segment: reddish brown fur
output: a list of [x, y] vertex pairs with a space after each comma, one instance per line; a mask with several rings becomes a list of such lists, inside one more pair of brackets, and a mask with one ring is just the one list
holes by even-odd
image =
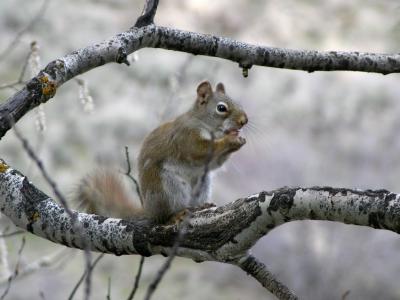
[[143, 215], [143, 209], [136, 206], [130, 198], [126, 195], [125, 188], [121, 180], [117, 174], [104, 170], [100, 170], [91, 175], [86, 179], [81, 182], [78, 188], [76, 197], [82, 204], [86, 205], [86, 211], [89, 213], [94, 213], [106, 216], [120, 218], [126, 218]]

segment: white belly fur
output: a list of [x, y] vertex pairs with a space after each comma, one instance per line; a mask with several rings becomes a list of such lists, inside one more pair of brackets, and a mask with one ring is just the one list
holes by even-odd
[[196, 207], [205, 203], [210, 198], [210, 180], [209, 178], [210, 174], [207, 174], [202, 183], [201, 181], [204, 174], [204, 167], [196, 167], [185, 165], [177, 165], [176, 163], [166, 162], [163, 166], [161, 174], [162, 182], [164, 190], [170, 199], [169, 200], [171, 210], [176, 212], [188, 207]]

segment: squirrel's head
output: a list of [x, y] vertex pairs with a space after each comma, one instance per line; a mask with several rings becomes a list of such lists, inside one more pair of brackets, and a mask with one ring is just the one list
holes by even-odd
[[224, 85], [221, 83], [217, 83], [215, 91], [213, 91], [210, 82], [204, 81], [197, 86], [197, 97], [194, 110], [199, 119], [205, 122], [214, 132], [217, 136], [221, 134], [233, 134], [238, 135], [240, 130], [248, 121], [247, 115], [238, 103], [234, 101], [226, 94]]

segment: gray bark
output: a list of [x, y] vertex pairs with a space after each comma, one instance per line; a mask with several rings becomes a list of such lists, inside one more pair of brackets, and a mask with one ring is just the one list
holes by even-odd
[[[47, 101], [55, 95], [57, 88], [67, 81], [89, 70], [111, 62], [127, 63], [127, 55], [141, 48], [159, 48], [221, 58], [237, 62], [239, 66], [247, 70], [254, 65], [308, 71], [336, 71], [340, 70], [370, 72], [385, 74], [400, 72], [400, 55], [353, 52], [341, 52], [337, 51], [323, 52], [307, 50], [297, 50], [253, 45], [233, 40], [233, 39], [163, 27], [151, 24], [143, 27], [134, 27], [103, 42], [73, 52], [48, 64], [38, 75], [30, 80], [24, 88], [9, 98], [5, 103], [0, 106], [0, 139], [10, 128], [10, 120], [18, 121], [26, 112], [42, 103]], [[141, 24], [151, 23], [154, 17], [155, 10], [149, 10]]]
[[[272, 276], [263, 265], [248, 254], [249, 249], [261, 238], [275, 227], [288, 222], [307, 219], [333, 221], [400, 232], [400, 206], [399, 195], [385, 190], [363, 190], [339, 189], [328, 187], [314, 187], [312, 188], [284, 188], [269, 192], [263, 192], [243, 198], [217, 208], [211, 208], [196, 212], [188, 222], [187, 231], [177, 251], [178, 256], [190, 258], [198, 262], [207, 261], [214, 261], [235, 264], [247, 272], [281, 299], [293, 299], [294, 295], [281, 283], [271, 280]], [[65, 210], [32, 184], [24, 175], [11, 168], [1, 161], [0, 166], [0, 210], [18, 226], [38, 236], [68, 247], [83, 249], [84, 243], [88, 241], [90, 250], [118, 255], [139, 254], [145, 256], [151, 256], [156, 254], [169, 255], [178, 232], [178, 225], [155, 225], [145, 218], [141, 219], [123, 220], [88, 214], [73, 211], [73, 218], [69, 216]], [[79, 233], [74, 228], [74, 222], [79, 222]]]
[[248, 274], [252, 276], [264, 286], [268, 290], [272, 293], [277, 296], [278, 299], [286, 299], [293, 300], [298, 298], [291, 293], [289, 289], [284, 285], [280, 282], [276, 280], [272, 274], [266, 269], [265, 265], [260, 262], [254, 257], [252, 255], [248, 255], [238, 260], [234, 264], [238, 266]]

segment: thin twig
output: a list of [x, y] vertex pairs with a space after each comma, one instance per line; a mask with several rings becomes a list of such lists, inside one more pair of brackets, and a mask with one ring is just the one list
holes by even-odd
[[[90, 264], [91, 260], [91, 252], [90, 252], [88, 247], [85, 247], [85, 253], [84, 251], [85, 259], [85, 268], [87, 271], [87, 275], [85, 278], [85, 289], [84, 298], [85, 300], [89, 300], [91, 293], [91, 282], [92, 270], [94, 266], [93, 266], [92, 268]], [[97, 263], [96, 260], [94, 264]]]
[[39, 295], [42, 300], [45, 300], [45, 298], [46, 300], [45, 295], [43, 291], [41, 291], [40, 290]]
[[[1, 277], [8, 278], [11, 272], [10, 270], [8, 258], [8, 251], [7, 246], [5, 242], [4, 238], [0, 238], [0, 271]], [[8, 225], [4, 230], [0, 230], [1, 233], [8, 231]], [[0, 214], [0, 219], [2, 218], [2, 214]]]
[[[187, 213], [181, 222], [178, 231], [177, 235], [170, 253], [167, 259], [158, 272], [157, 275], [149, 286], [146, 293], [145, 300], [149, 300], [155, 291], [159, 283], [169, 268], [171, 264], [177, 253], [179, 247], [185, 236], [187, 227], [192, 216], [191, 212], [187, 210]], [[198, 198], [204, 185], [205, 184], [209, 169], [209, 165], [211, 162], [214, 152], [214, 146], [215, 136], [213, 132], [211, 132], [211, 139], [210, 146], [208, 150], [208, 154], [206, 160], [203, 173], [196, 187], [192, 193], [191, 201], [189, 201], [189, 207], [193, 206], [194, 199]]]
[[127, 170], [125, 174], [127, 176], [131, 179], [134, 184], [136, 188], [136, 191], [140, 200], [140, 201], [143, 206], [143, 201], [142, 199], [140, 190], [138, 181], [131, 175], [131, 165], [129, 155], [129, 151], [128, 146], [125, 146], [125, 152], [127, 164]]
[[18, 80], [19, 83], [23, 83], [23, 79], [25, 75], [29, 61], [32, 55], [34, 48], [35, 50], [35, 46], [37, 43], [36, 41], [32, 41], [30, 45], [30, 50], [28, 54], [27, 54], [21, 71]]
[[107, 293], [106, 300], [111, 300], [111, 277], [108, 278], [108, 282]]
[[[127, 176], [131, 179], [134, 184], [136, 188], [136, 191], [139, 197], [141, 203], [143, 206], [143, 201], [141, 195], [139, 185], [137, 181], [131, 174], [131, 170], [132, 170], [130, 161], [129, 152], [128, 146], [125, 146], [125, 151], [127, 166], [127, 170], [125, 174]], [[128, 297], [128, 300], [132, 300], [134, 296], [139, 285], [142, 269], [143, 263], [144, 265], [145, 258], [143, 255], [140, 260], [139, 268], [138, 269], [133, 288], [131, 292]]]
[[141, 275], [142, 269], [145, 259], [144, 255], [143, 257], [142, 255], [141, 257], [138, 270], [135, 279], [134, 286], [127, 300], [131, 300], [133, 299], [139, 285], [139, 283]]
[[346, 290], [343, 294], [341, 298], [341, 300], [346, 300], [348, 297], [351, 291], [352, 290]]
[[205, 184], [209, 170], [209, 166], [212, 160], [215, 149], [214, 148], [215, 137], [214, 132], [210, 132], [211, 138], [210, 142], [210, 146], [208, 148], [208, 152], [202, 176], [201, 175], [200, 181], [195, 189], [192, 194], [192, 198], [190, 202], [189, 201], [189, 206], [193, 206], [193, 202], [200, 196], [201, 191]]
[[72, 220], [75, 220], [76, 217], [70, 209], [69, 207], [66, 199], [59, 190], [56, 183], [47, 172], [42, 162], [38, 157], [31, 147], [28, 142], [21, 134], [18, 129], [14, 126], [13, 126], [16, 137], [20, 140], [24, 149], [32, 160], [35, 162], [42, 174], [42, 175], [48, 184], [49, 184], [57, 198], [65, 209], [67, 213]]
[[[60, 267], [70, 259], [72, 252], [68, 249], [63, 249], [50, 254], [40, 258], [33, 262], [27, 265], [20, 268], [18, 275], [18, 279], [20, 279], [30, 275], [42, 269], [51, 267], [55, 266]], [[7, 282], [0, 279], [0, 287]]]
[[27, 55], [25, 60], [21, 71], [19, 76], [18, 80], [10, 83], [7, 83], [0, 85], [0, 89], [10, 88], [17, 89], [14, 87], [20, 84], [26, 84], [26, 83], [23, 79], [26, 72], [27, 66], [30, 58], [32, 54], [32, 47], [31, 49]]
[[141, 27], [149, 25], [154, 23], [154, 19], [159, 1], [160, 0], [146, 0], [144, 8], [142, 14], [137, 20], [134, 26], [135, 27]]
[[5, 298], [9, 291], [11, 286], [12, 281], [18, 276], [19, 271], [19, 267], [23, 249], [24, 249], [25, 245], [25, 235], [22, 239], [21, 245], [19, 250], [18, 252], [18, 256], [17, 261], [15, 267], [14, 274], [9, 277], [7, 286], [5, 290], [0, 298], [0, 300], [2, 300]]
[[10, 44], [1, 52], [0, 57], [0, 61], [4, 59], [8, 54], [12, 52], [12, 48], [18, 43], [21, 38], [29, 29], [33, 28], [36, 24], [43, 16], [48, 6], [49, 0], [44, 0], [38, 11], [34, 17], [31, 20], [22, 30], [18, 32]]
[[15, 87], [20, 84], [25, 84], [26, 82], [13, 81], [15, 82], [7, 83], [0, 85], [0, 89], [4, 89], [8, 88], [13, 89], [17, 91], [18, 91], [18, 88]]
[[185, 236], [187, 223], [189, 223], [189, 220], [191, 216], [191, 213], [189, 212], [180, 224], [176, 238], [170, 253], [168, 257], [157, 273], [157, 275], [151, 283], [148, 288], [144, 299], [146, 300], [150, 300], [158, 285], [169, 268], [173, 260], [176, 256], [179, 246]]
[[79, 287], [80, 286], [87, 275], [89, 275], [89, 272], [92, 272], [95, 267], [97, 264], [105, 254], [106, 253], [101, 253], [90, 266], [89, 268], [85, 268], [85, 269], [84, 273], [83, 273], [73, 289], [69, 297], [68, 296], [68, 300], [72, 300], [75, 294]]
[[[82, 232], [82, 227], [77, 221], [76, 215], [72, 211], [69, 207], [66, 199], [59, 190], [55, 181], [52, 180], [50, 176], [47, 172], [41, 160], [37, 156], [31, 147], [26, 139], [20, 133], [15, 126], [13, 126], [15, 134], [22, 143], [23, 147], [30, 157], [36, 164], [40, 170], [43, 176], [52, 189], [57, 198], [61, 203], [67, 213], [71, 219], [71, 222], [73, 226], [78, 232]], [[88, 243], [82, 235], [83, 248], [84, 248], [86, 263], [86, 269], [89, 270], [90, 268], [91, 256], [91, 252], [89, 251], [89, 247]], [[92, 272], [88, 272], [88, 276], [86, 276], [85, 285], [85, 299], [89, 299], [90, 295], [91, 273]], [[12, 124], [14, 125], [12, 120]]]

